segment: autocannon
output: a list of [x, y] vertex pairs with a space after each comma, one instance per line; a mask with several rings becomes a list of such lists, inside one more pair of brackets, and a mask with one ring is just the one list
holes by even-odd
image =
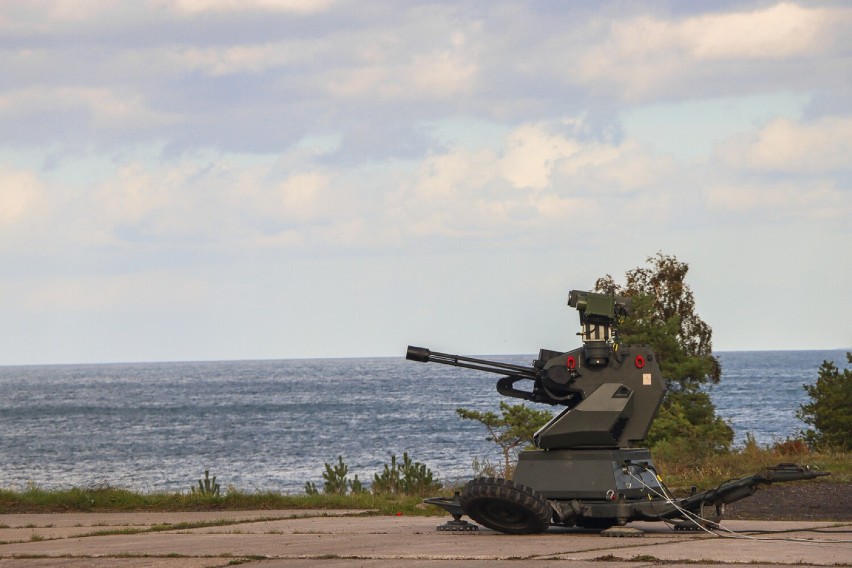
[[630, 311], [629, 298], [574, 290], [569, 294], [568, 305], [579, 311], [582, 346], [566, 352], [542, 349], [530, 366], [526, 366], [437, 352], [421, 347], [408, 346], [407, 360], [437, 363], [503, 375], [495, 384], [500, 394], [533, 402], [565, 407], [533, 435], [535, 448], [521, 452], [512, 479], [484, 477], [471, 480], [454, 497], [425, 500], [448, 511], [455, 519], [439, 528], [450, 530], [469, 530], [475, 527], [460, 518], [465, 515], [488, 528], [510, 534], [542, 533], [551, 525], [606, 529], [636, 520], [671, 520], [677, 528], [694, 528], [720, 519], [724, 505], [752, 495], [759, 485], [819, 477], [827, 474], [793, 464], [780, 464], [759, 474], [724, 483], [717, 488], [674, 500], [662, 483], [648, 449], [641, 447], [662, 402], [666, 387], [655, 353], [647, 346], [620, 345], [617, 325]]

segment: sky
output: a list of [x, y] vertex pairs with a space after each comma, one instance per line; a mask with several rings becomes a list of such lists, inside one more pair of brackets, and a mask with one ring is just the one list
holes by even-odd
[[535, 353], [540, 347], [564, 351], [579, 346], [577, 313], [566, 305], [570, 289], [588, 290], [606, 273], [618, 279], [660, 251], [687, 263], [698, 314], [712, 327], [715, 350], [827, 349], [852, 347], [852, 5], [841, 1], [680, 1], [514, 2], [287, 0], [33, 0], [0, 3], [0, 365], [152, 361], [403, 356], [408, 343], [461, 354]]

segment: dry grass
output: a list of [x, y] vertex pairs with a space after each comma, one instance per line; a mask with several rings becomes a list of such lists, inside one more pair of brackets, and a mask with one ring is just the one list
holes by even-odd
[[682, 459], [667, 457], [656, 457], [655, 461], [657, 468], [667, 485], [674, 489], [682, 489], [694, 486], [705, 488], [713, 487], [725, 481], [754, 474], [780, 463], [794, 463], [822, 471], [830, 472], [831, 476], [820, 478], [816, 482], [845, 483], [852, 483], [852, 453], [825, 451], [811, 451], [802, 442], [793, 441], [762, 447], [750, 440], [742, 449], [733, 452], [714, 454], [698, 458]]

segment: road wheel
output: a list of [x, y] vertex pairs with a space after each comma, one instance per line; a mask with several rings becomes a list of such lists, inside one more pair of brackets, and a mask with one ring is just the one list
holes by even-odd
[[487, 477], [473, 479], [465, 485], [460, 496], [461, 505], [467, 515], [479, 524], [500, 532], [511, 534], [532, 534], [544, 532], [550, 524], [552, 510], [547, 500], [533, 489], [513, 481], [500, 478]]

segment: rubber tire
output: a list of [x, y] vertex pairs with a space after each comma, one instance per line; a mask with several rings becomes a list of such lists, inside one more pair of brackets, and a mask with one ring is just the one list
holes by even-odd
[[479, 524], [499, 532], [510, 534], [535, 534], [544, 532], [549, 526], [552, 516], [552, 509], [547, 500], [533, 489], [519, 483], [500, 478], [487, 477], [473, 479], [465, 485], [460, 494], [460, 501], [463, 509], [468, 516]]

